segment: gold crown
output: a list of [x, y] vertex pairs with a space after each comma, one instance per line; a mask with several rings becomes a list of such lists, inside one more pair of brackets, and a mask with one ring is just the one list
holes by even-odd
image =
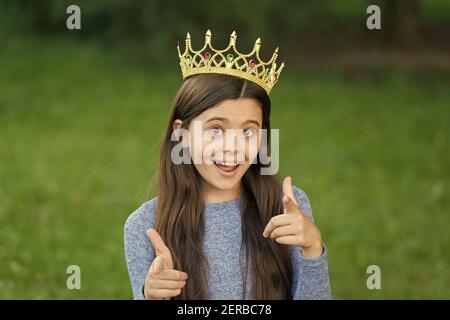
[[177, 47], [183, 79], [191, 75], [206, 73], [217, 73], [231, 75], [249, 80], [259, 85], [266, 90], [268, 95], [278, 80], [280, 74], [284, 67], [284, 62], [276, 71], [276, 59], [278, 55], [278, 48], [276, 48], [270, 60], [266, 62], [262, 61], [259, 55], [259, 51], [261, 43], [260, 37], [257, 39], [251, 52], [247, 54], [240, 53], [236, 48], [236, 32], [231, 33], [229, 45], [224, 50], [218, 50], [212, 47], [211, 42], [211, 33], [209, 29], [206, 33], [204, 46], [198, 51], [193, 50], [191, 46], [191, 38], [189, 33], [187, 33], [185, 51], [181, 54], [179, 44]]

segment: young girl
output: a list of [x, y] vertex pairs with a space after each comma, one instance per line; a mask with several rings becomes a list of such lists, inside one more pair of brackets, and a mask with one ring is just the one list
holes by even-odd
[[[320, 231], [314, 223], [309, 199], [303, 190], [292, 185], [290, 176], [280, 182], [275, 175], [260, 174], [265, 165], [258, 159], [261, 152], [270, 148], [270, 140], [266, 145], [262, 142], [261, 129], [270, 130], [269, 118], [271, 105], [268, 95], [281, 70], [265, 73], [273, 58], [266, 63], [259, 60], [259, 55], [247, 65], [255, 72], [247, 72], [238, 65], [244, 56], [234, 48], [235, 32], [227, 49], [219, 51], [210, 47], [210, 34], [208, 30], [204, 48], [194, 52], [190, 46], [190, 35], [186, 41], [186, 50], [182, 55], [179, 51], [180, 62], [185, 80], [176, 98], [161, 150], [158, 196], [144, 203], [130, 215], [125, 224], [125, 254], [134, 297], [138, 299], [331, 299], [326, 247], [322, 243]], [[185, 153], [191, 161], [181, 163], [175, 160], [180, 141]], [[238, 56], [233, 60], [225, 53], [231, 50]], [[227, 59], [228, 66], [220, 62], [220, 58]], [[179, 136], [182, 129], [190, 135]], [[259, 50], [259, 39], [253, 53]], [[201, 124], [200, 131], [195, 128], [195, 124]]]

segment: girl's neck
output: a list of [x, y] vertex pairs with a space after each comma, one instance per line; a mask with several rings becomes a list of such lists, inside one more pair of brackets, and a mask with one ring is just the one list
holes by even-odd
[[233, 200], [238, 198], [241, 196], [241, 192], [242, 188], [240, 183], [235, 188], [228, 190], [223, 190], [215, 188], [211, 185], [207, 185], [205, 188], [205, 192], [204, 199], [205, 203], [218, 203]]

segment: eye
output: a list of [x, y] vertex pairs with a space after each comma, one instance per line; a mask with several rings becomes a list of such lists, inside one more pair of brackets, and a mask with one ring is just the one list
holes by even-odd
[[219, 127], [216, 126], [209, 129], [209, 130], [212, 135], [218, 135], [222, 134], [222, 129]]
[[256, 135], [256, 130], [251, 128], [247, 129], [243, 131], [243, 135], [246, 137], [251, 137], [255, 135]]

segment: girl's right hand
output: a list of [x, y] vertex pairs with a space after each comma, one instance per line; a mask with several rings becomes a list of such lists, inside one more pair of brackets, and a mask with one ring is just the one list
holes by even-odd
[[185, 286], [188, 275], [184, 272], [173, 269], [173, 263], [170, 251], [164, 243], [161, 237], [155, 229], [151, 228], [146, 232], [149, 238], [155, 251], [156, 256], [151, 265], [145, 281], [144, 291], [144, 295], [147, 300], [154, 300], [174, 297], [181, 294], [181, 289]]

